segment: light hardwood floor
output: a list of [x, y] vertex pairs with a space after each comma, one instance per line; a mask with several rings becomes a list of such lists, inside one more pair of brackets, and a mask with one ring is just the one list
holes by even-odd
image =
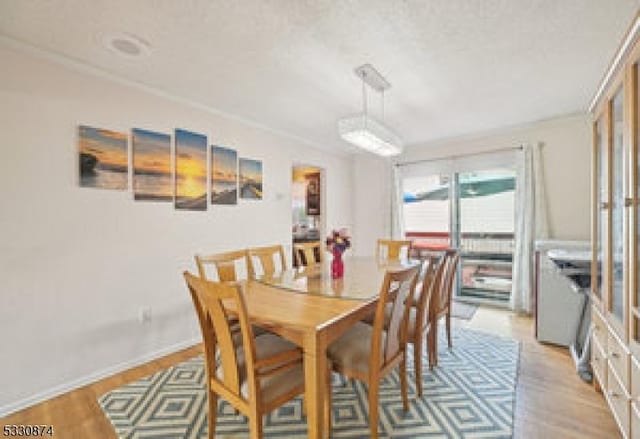
[[616, 424], [606, 405], [603, 396], [595, 391], [593, 386], [582, 381], [576, 373], [572, 359], [567, 349], [539, 343], [535, 340], [533, 333], [533, 319], [526, 317], [518, 316], [506, 311], [490, 308], [480, 308], [471, 321], [455, 320], [455, 324], [501, 335], [508, 335], [521, 342], [521, 353], [516, 395], [515, 422], [515, 438], [583, 438], [615, 438], [620, 437]]
[[[453, 319], [454, 327], [462, 326], [511, 337], [521, 342], [521, 353], [517, 391], [515, 418], [515, 438], [612, 438], [619, 437], [614, 421], [601, 395], [595, 392], [592, 386], [583, 382], [578, 378], [567, 350], [537, 343], [533, 336], [533, 323], [531, 318], [516, 316], [506, 311], [481, 307], [471, 321]], [[102, 412], [97, 402], [99, 396], [126, 383], [131, 382], [201, 353], [200, 345], [176, 353], [113, 376], [22, 411], [0, 420], [0, 426], [11, 424], [50, 424], [54, 426], [56, 438], [93, 438], [108, 439], [116, 437], [111, 425]]]

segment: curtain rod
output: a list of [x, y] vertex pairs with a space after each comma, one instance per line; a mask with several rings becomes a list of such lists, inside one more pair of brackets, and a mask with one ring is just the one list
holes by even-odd
[[522, 150], [524, 146], [520, 145], [520, 146], [500, 148], [498, 149], [484, 151], [474, 152], [466, 154], [461, 154], [439, 157], [438, 158], [426, 159], [412, 161], [397, 163], [394, 164], [395, 167], [430, 162], [455, 159], [459, 158], [463, 158], [471, 156], [481, 155], [494, 153], [515, 150]]

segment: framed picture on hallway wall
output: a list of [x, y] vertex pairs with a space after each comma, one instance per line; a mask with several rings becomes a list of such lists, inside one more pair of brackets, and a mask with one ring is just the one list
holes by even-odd
[[320, 215], [320, 172], [308, 174], [304, 177], [307, 181], [306, 194], [306, 211], [307, 215]]

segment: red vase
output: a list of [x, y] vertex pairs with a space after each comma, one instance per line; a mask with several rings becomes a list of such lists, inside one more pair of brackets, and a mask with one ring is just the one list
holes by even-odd
[[331, 275], [333, 279], [343, 278], [344, 273], [344, 264], [342, 258], [342, 252], [338, 250], [333, 250], [333, 259], [331, 265]]

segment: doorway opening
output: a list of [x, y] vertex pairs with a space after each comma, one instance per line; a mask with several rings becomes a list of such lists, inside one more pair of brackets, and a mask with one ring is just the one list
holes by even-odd
[[[321, 251], [322, 247], [321, 243], [324, 227], [324, 172], [322, 168], [309, 165], [298, 164], [293, 166], [292, 171], [292, 241], [293, 245], [300, 243], [319, 243], [320, 245], [317, 251]], [[292, 259], [294, 267], [301, 263], [294, 252]], [[321, 255], [317, 253], [316, 258], [320, 260]]]

